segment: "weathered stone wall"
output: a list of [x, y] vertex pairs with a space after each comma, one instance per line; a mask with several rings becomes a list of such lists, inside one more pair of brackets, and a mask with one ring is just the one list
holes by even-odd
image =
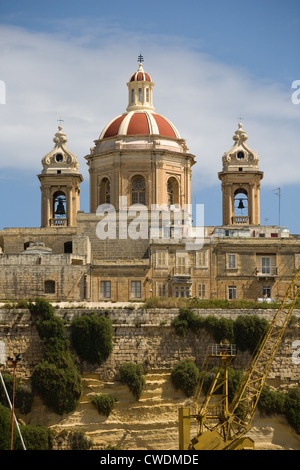
[[[93, 366], [86, 363], [80, 363], [82, 373], [95, 373], [104, 379], [111, 378], [115, 376], [120, 364], [130, 361], [142, 363], [147, 370], [170, 370], [179, 361], [187, 357], [193, 358], [198, 366], [201, 366], [208, 345], [215, 341], [204, 331], [197, 338], [193, 333], [189, 333], [184, 337], [178, 337], [171, 325], [171, 321], [178, 313], [178, 309], [155, 309], [147, 310], [126, 308], [122, 309], [115, 308], [106, 311], [113, 323], [114, 331], [114, 346], [111, 355], [102, 366]], [[34, 368], [43, 357], [43, 344], [35, 328], [32, 324], [30, 313], [26, 310], [18, 310], [0, 309], [0, 340], [4, 341], [6, 357], [19, 353], [23, 353], [23, 358], [18, 367], [18, 376], [30, 377]], [[293, 351], [292, 343], [300, 339], [300, 327], [293, 327], [286, 330], [278, 352], [270, 370], [269, 379], [273, 379], [281, 383], [297, 383], [300, 379], [300, 365], [293, 363], [292, 358]], [[237, 311], [231, 310], [198, 310], [199, 315], [216, 315], [234, 319], [239, 315], [259, 315], [271, 320], [275, 314], [275, 310], [262, 310]], [[94, 311], [98, 313], [104, 313], [104, 309], [91, 309], [78, 308], [74, 309], [55, 309], [56, 314], [65, 320], [67, 328], [71, 323], [72, 319], [80, 315]], [[247, 353], [239, 353], [233, 364], [238, 368], [245, 368], [249, 363], [251, 356]], [[294, 315], [300, 318], [300, 310], [295, 310]], [[5, 367], [9, 369], [9, 362]]]
[[[50, 301], [69, 300], [69, 301], [84, 297], [85, 286], [84, 285], [84, 276], [88, 270], [87, 266], [83, 262], [83, 257], [68, 254], [58, 255], [47, 255], [32, 254], [28, 255], [3, 255], [0, 259], [0, 293], [2, 299], [12, 299], [17, 300], [28, 299], [38, 297], [44, 297]], [[55, 282], [55, 288], [53, 293], [45, 293], [45, 282], [50, 280]]]

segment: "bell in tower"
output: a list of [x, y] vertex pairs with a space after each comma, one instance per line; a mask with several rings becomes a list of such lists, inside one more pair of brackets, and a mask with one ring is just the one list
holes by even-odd
[[65, 207], [66, 201], [65, 202], [65, 197], [62, 192], [58, 197], [55, 193], [54, 196], [54, 204], [56, 208], [55, 212], [54, 210], [55, 216], [61, 217], [65, 217], [66, 215]]
[[[260, 182], [263, 177], [263, 173], [259, 169], [259, 156], [253, 151], [252, 151], [246, 143], [248, 137], [240, 122], [238, 128], [233, 137], [235, 143], [229, 151], [225, 152], [222, 159], [223, 165], [222, 171], [218, 175], [222, 183], [222, 199], [223, 225], [260, 225]], [[247, 210], [247, 214], [236, 213], [237, 209], [242, 212], [243, 208]]]
[[243, 203], [243, 199], [239, 199], [238, 209], [244, 209], [245, 207]]
[[76, 226], [76, 216], [79, 209], [79, 204], [80, 184], [83, 180], [82, 175], [78, 173], [78, 169], [79, 165], [76, 156], [70, 152], [66, 146], [67, 138], [60, 125], [58, 131], [53, 139], [55, 144], [53, 150], [43, 157], [42, 162], [43, 168], [42, 172], [38, 177], [41, 183], [41, 227], [57, 227]]

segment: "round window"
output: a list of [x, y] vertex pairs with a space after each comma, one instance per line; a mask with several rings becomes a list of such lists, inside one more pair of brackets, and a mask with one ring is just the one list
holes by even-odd
[[244, 159], [244, 152], [241, 151], [237, 153], [237, 158], [240, 160]]
[[63, 160], [63, 155], [59, 153], [60, 154], [56, 154], [56, 158], [55, 156], [57, 162], [62, 162]]

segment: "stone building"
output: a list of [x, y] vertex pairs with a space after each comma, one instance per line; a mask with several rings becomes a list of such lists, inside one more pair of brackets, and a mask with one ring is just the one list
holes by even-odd
[[66, 146], [67, 138], [60, 125], [54, 139], [54, 148], [42, 158], [42, 170], [38, 177], [41, 184], [41, 224], [39, 228], [8, 228], [0, 231], [0, 299], [6, 300], [43, 297], [53, 301], [119, 301], [142, 300], [152, 297], [185, 297], [243, 299], [281, 298], [296, 269], [300, 266], [300, 238], [277, 226], [260, 226], [260, 186], [263, 174], [259, 169], [259, 156], [246, 144], [248, 136], [240, 123], [233, 137], [234, 145], [222, 157], [222, 171], [217, 175], [222, 183], [223, 225], [214, 227], [192, 227], [191, 189], [192, 169], [196, 157], [190, 153], [186, 143], [172, 122], [155, 111], [153, 96], [154, 83], [141, 64], [128, 81], [128, 105], [126, 111], [109, 122], [95, 141], [93, 147], [85, 158], [89, 167], [90, 213], [80, 211], [80, 185], [82, 181], [77, 158]]

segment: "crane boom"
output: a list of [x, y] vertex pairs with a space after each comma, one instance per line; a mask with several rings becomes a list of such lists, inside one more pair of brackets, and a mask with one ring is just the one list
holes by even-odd
[[[249, 366], [240, 385], [235, 394], [227, 413], [215, 417], [213, 425], [208, 425], [206, 430], [202, 427], [199, 434], [190, 441], [188, 448], [197, 450], [202, 449], [228, 449], [243, 448], [249, 444], [249, 439], [244, 436], [250, 429], [259, 398], [282, 339], [285, 330], [291, 317], [296, 302], [300, 293], [300, 269], [298, 269], [292, 281], [289, 285], [287, 291], [283, 300], [272, 320], [266, 333], [261, 340], [253, 356]], [[185, 416], [184, 424], [180, 423], [181, 432], [187, 431], [188, 423], [188, 418], [192, 417], [186, 409], [180, 416]], [[204, 415], [206, 408], [202, 406], [199, 413], [193, 416], [199, 421], [206, 423]], [[187, 439], [183, 439], [183, 433], [180, 437], [180, 442], [186, 445]], [[207, 396], [204, 403], [208, 401]]]
[[289, 322], [300, 291], [300, 270], [298, 270], [288, 288], [284, 298], [273, 319], [266, 333], [259, 344], [243, 380], [234, 397], [231, 404], [230, 411], [232, 415], [236, 415], [237, 408], [243, 408], [241, 417], [233, 421], [233, 425], [236, 423], [244, 429], [238, 433], [242, 436], [250, 427], [257, 405], [259, 398], [271, 367], [272, 363], [277, 352], [285, 330]]

